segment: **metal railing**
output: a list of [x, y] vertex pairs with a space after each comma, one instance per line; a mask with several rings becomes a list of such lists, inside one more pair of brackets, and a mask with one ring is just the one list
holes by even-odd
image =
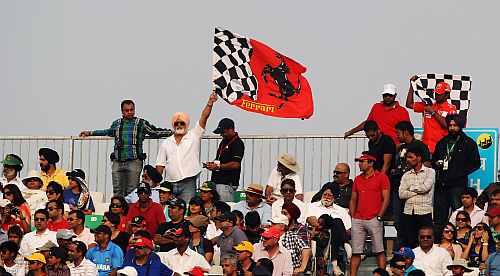
[[[314, 191], [319, 189], [323, 183], [331, 180], [334, 166], [339, 162], [347, 162], [351, 167], [351, 178], [359, 172], [354, 163], [354, 158], [367, 148], [365, 137], [357, 136], [344, 140], [342, 136], [330, 135], [263, 136], [257, 135], [241, 136], [245, 144], [245, 153], [242, 164], [242, 172], [240, 180], [240, 190], [251, 183], [261, 183], [265, 185], [271, 170], [275, 167], [278, 156], [283, 153], [288, 153], [294, 155], [301, 168], [300, 173], [303, 181], [304, 191]], [[57, 151], [60, 156], [60, 161], [57, 166], [67, 170], [74, 168], [80, 168], [84, 170], [91, 190], [103, 193], [106, 200], [112, 195], [111, 166], [109, 155], [112, 151], [114, 143], [113, 138], [105, 137], [90, 137], [86, 138], [74, 137], [10, 136], [0, 137], [0, 156], [2, 157], [9, 153], [15, 153], [23, 159], [24, 168], [20, 176], [25, 176], [31, 170], [39, 170], [38, 159], [38, 149], [42, 147], [49, 147]], [[204, 136], [202, 140], [200, 158], [201, 162], [213, 160], [221, 138], [217, 136]], [[147, 139], [144, 143], [144, 150], [148, 156], [144, 163], [154, 165], [158, 149], [161, 139]], [[208, 170], [203, 170], [200, 177], [201, 182], [210, 178]]]

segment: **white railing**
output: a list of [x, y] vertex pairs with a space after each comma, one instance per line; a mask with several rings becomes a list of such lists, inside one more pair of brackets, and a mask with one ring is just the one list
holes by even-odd
[[[257, 135], [241, 136], [245, 144], [245, 153], [242, 165], [242, 173], [240, 181], [240, 189], [251, 183], [260, 183], [265, 184], [271, 169], [275, 167], [277, 157], [283, 153], [289, 153], [295, 156], [300, 166], [305, 191], [313, 191], [319, 189], [323, 183], [330, 181], [333, 169], [336, 163], [345, 162], [351, 164], [351, 178], [359, 171], [354, 162], [354, 158], [367, 148], [365, 137], [359, 136], [344, 140], [342, 136], [330, 135], [265, 136]], [[109, 155], [113, 149], [114, 142], [112, 138], [106, 137], [90, 137], [86, 138], [74, 137], [10, 136], [6, 137], [0, 137], [0, 156], [2, 157], [9, 153], [14, 153], [20, 156], [24, 162], [24, 168], [20, 176], [26, 175], [31, 169], [39, 170], [38, 159], [38, 149], [42, 147], [49, 147], [59, 152], [61, 161], [57, 165], [64, 169], [81, 168], [86, 172], [91, 191], [103, 192], [106, 199], [112, 195], [111, 166]], [[220, 138], [216, 136], [205, 136], [202, 140], [200, 156], [201, 161], [209, 161], [214, 159]], [[144, 147], [147, 157], [145, 164], [154, 164], [160, 140], [154, 139], [147, 139], [144, 143]], [[209, 173], [204, 169], [199, 180], [205, 180], [209, 178]]]

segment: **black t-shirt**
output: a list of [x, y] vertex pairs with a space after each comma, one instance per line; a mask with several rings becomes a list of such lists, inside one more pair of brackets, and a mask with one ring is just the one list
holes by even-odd
[[116, 238], [112, 240], [112, 242], [119, 246], [122, 250], [124, 254], [124, 256], [127, 251], [127, 249], [129, 242], [129, 241], [131, 234], [130, 234], [126, 232], [120, 232]]
[[[222, 140], [218, 148], [216, 158], [222, 164], [235, 161], [241, 163], [244, 153], [244, 144], [242, 140], [236, 135], [235, 137], [229, 140]], [[223, 184], [235, 186], [235, 187], [239, 186], [239, 182], [241, 169], [236, 169], [234, 170], [221, 170], [212, 172], [211, 180], [217, 184]]]
[[[379, 171], [382, 169], [384, 162], [383, 158], [385, 153], [386, 154], [392, 154], [394, 159], [395, 149], [395, 145], [393, 141], [389, 136], [382, 134], [378, 142], [374, 143], [370, 141], [368, 142], [369, 152], [377, 159], [374, 165], [374, 169]], [[388, 171], [389, 173], [391, 169], [390, 167]], [[392, 167], [393, 162], [391, 162], [391, 167]]]
[[[171, 229], [176, 229], [180, 228], [180, 227], [184, 221], [182, 221], [178, 223], [174, 223], [171, 221], [169, 222], [163, 223], [158, 226], [156, 234], [164, 235], [166, 231], [170, 230]], [[160, 247], [160, 252], [167, 252], [175, 248], [176, 248], [175, 242], [170, 244], [162, 245], [158, 246]]]

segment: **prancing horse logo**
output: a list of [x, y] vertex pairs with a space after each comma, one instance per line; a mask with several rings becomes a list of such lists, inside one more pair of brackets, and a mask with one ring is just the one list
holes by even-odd
[[301, 89], [300, 78], [297, 79], [298, 86], [296, 89], [289, 80], [287, 74], [289, 74], [290, 70], [285, 61], [283, 57], [278, 53], [276, 53], [276, 57], [282, 62], [278, 66], [274, 67], [268, 64], [266, 64], [262, 72], [262, 77], [267, 84], [268, 80], [267, 77], [269, 76], [273, 79], [275, 84], [278, 86], [280, 94], [278, 95], [274, 93], [270, 93], [268, 94], [284, 101], [278, 106], [278, 109], [281, 109], [286, 101], [288, 101], [288, 98], [296, 94], [299, 94]]

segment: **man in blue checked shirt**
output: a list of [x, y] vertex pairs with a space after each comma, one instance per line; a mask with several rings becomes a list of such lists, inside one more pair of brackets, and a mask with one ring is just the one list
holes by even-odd
[[94, 247], [88, 250], [86, 257], [87, 259], [96, 264], [99, 276], [116, 275], [117, 270], [123, 265], [123, 260], [124, 256], [121, 248], [117, 245], [110, 241], [112, 232], [110, 228], [104, 225], [101, 225], [96, 228], [94, 233], [97, 246]]
[[126, 196], [132, 192], [140, 181], [140, 175], [143, 168], [143, 160], [147, 157], [143, 150], [143, 142], [146, 137], [156, 138], [167, 137], [173, 134], [173, 130], [158, 128], [143, 119], [135, 117], [135, 103], [131, 100], [125, 100], [121, 102], [122, 118], [115, 120], [112, 124], [109, 129], [89, 131], [81, 131], [80, 137], [95, 136], [109, 136], [115, 138], [114, 152], [110, 155], [112, 162], [112, 173], [113, 191], [114, 195]]

